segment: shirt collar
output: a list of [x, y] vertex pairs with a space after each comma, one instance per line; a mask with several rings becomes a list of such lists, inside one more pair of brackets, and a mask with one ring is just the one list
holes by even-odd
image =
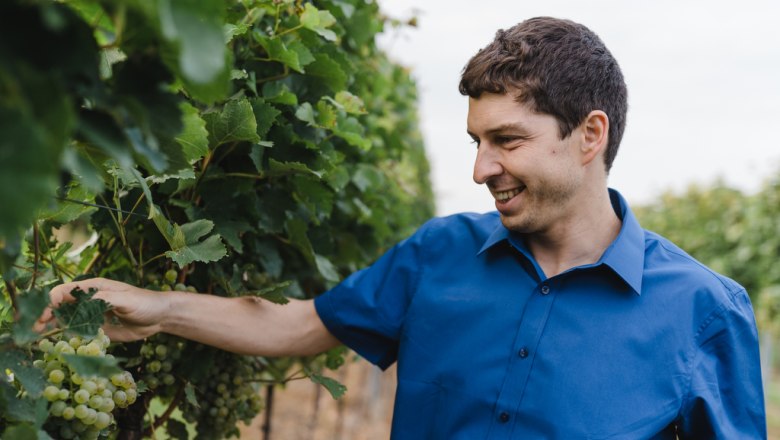
[[[613, 208], [622, 221], [621, 230], [616, 238], [605, 251], [599, 261], [592, 266], [604, 265], [608, 267], [631, 287], [637, 295], [641, 295], [642, 280], [644, 265], [644, 231], [639, 224], [622, 195], [615, 190], [610, 188], [609, 193]], [[523, 240], [511, 240], [513, 234], [500, 223], [488, 237], [477, 254], [480, 254], [500, 243], [505, 241], [514, 242]]]

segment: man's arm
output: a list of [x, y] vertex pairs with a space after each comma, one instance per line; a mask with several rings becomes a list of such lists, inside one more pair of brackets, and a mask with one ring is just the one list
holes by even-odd
[[691, 375], [688, 394], [681, 410], [678, 432], [679, 439], [749, 439], [761, 440], [767, 438], [765, 412], [759, 356], [758, 337], [752, 309], [746, 292], [742, 290], [734, 295], [732, 299], [713, 312], [697, 332], [698, 348], [692, 353], [691, 366]]
[[[158, 292], [139, 288], [120, 282], [98, 278], [59, 285], [50, 292], [52, 307], [56, 308], [60, 303], [74, 300], [70, 293], [76, 286], [83, 290], [96, 289], [95, 298], [103, 299], [112, 305], [104, 330], [113, 341], [130, 341], [144, 338], [159, 332], [169, 333], [239, 354], [273, 356], [313, 355], [337, 346], [339, 342], [324, 326], [317, 313], [312, 300], [291, 300], [287, 305], [278, 305], [255, 297], [227, 298], [211, 295], [182, 292]], [[52, 321], [51, 309], [47, 309], [39, 321], [42, 326]]]

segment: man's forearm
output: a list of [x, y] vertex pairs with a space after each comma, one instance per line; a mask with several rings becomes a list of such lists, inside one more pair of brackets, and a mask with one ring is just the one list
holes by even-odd
[[319, 318], [311, 300], [290, 300], [289, 304], [279, 305], [255, 297], [227, 298], [209, 295], [192, 294], [183, 292], [170, 292], [170, 307], [160, 325], [161, 331], [193, 340], [239, 354], [273, 356], [313, 355], [339, 345], [339, 341], [329, 333]]

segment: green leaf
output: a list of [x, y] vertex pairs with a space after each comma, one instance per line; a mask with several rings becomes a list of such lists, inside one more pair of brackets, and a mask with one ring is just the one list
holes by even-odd
[[337, 115], [336, 111], [333, 106], [329, 104], [324, 100], [320, 100], [317, 104], [317, 114], [316, 119], [318, 126], [324, 127], [328, 129], [332, 129], [336, 126], [337, 122]]
[[246, 98], [236, 99], [227, 102], [222, 110], [218, 113], [209, 113], [203, 115], [209, 135], [210, 144], [214, 147], [229, 142], [244, 141], [257, 142], [261, 140], [257, 133], [257, 124], [252, 106]]
[[358, 188], [363, 193], [382, 186], [384, 179], [381, 171], [377, 168], [373, 166], [365, 164], [360, 164], [354, 172], [352, 177], [352, 181]]
[[267, 52], [268, 59], [279, 62], [300, 73], [304, 73], [303, 68], [297, 51], [288, 49], [282, 40], [278, 38], [271, 38], [263, 36], [259, 36], [258, 39], [259, 42]]
[[33, 330], [33, 326], [49, 303], [49, 297], [48, 290], [43, 290], [35, 288], [17, 296], [18, 304], [18, 318], [14, 325], [14, 340], [17, 345], [23, 345], [36, 340], [40, 335]]
[[291, 92], [286, 84], [278, 81], [264, 83], [262, 90], [262, 94], [266, 101], [279, 104], [295, 106], [298, 105], [298, 96]]
[[188, 103], [184, 102], [179, 106], [182, 112], [183, 129], [181, 133], [175, 137], [176, 140], [182, 148], [185, 156], [191, 164], [202, 158], [208, 151], [208, 133], [205, 122], [200, 116], [198, 109]]
[[[0, 380], [0, 415], [7, 420], [32, 424], [36, 429], [42, 426], [47, 417], [47, 407], [48, 402], [44, 399], [39, 398], [33, 399], [28, 396], [19, 396], [16, 389], [4, 380]], [[4, 436], [3, 439], [8, 438], [17, 438]]]
[[219, 221], [216, 225], [216, 230], [227, 243], [230, 246], [238, 253], [242, 253], [243, 249], [243, 244], [240, 237], [245, 233], [253, 230], [252, 226], [246, 221], [229, 221]]
[[129, 144], [128, 140], [115, 119], [106, 113], [92, 110], [82, 109], [79, 115], [79, 123], [77, 131], [77, 135], [94, 146], [100, 149], [107, 155], [116, 161], [120, 168], [131, 168], [134, 164], [131, 153], [132, 149]]
[[184, 77], [195, 84], [208, 84], [219, 80], [220, 74], [226, 70], [226, 48], [221, 19], [224, 12], [221, 1], [210, 0], [192, 1], [159, 0], [157, 3], [163, 36], [169, 41], [175, 43], [179, 46], [178, 60], [180, 69]]
[[309, 102], [305, 102], [299, 106], [295, 113], [295, 117], [302, 121], [306, 122], [311, 126], [316, 126], [317, 124], [315, 120], [314, 111], [312, 106]]
[[166, 423], [166, 431], [170, 438], [180, 440], [189, 440], [189, 435], [186, 425], [182, 422], [170, 417]]
[[68, 200], [60, 200], [50, 209], [39, 213], [37, 217], [40, 219], [50, 220], [59, 224], [64, 224], [75, 220], [87, 214], [91, 214], [97, 210], [95, 207], [77, 203], [77, 202], [90, 203], [94, 203], [95, 195], [83, 186], [76, 184], [69, 186], [68, 191], [65, 195]]
[[38, 440], [38, 430], [33, 424], [27, 423], [23, 423], [21, 424], [13, 425], [7, 428], [3, 433], [3, 437], [5, 438], [17, 440]]
[[0, 187], [4, 188], [0, 193], [0, 206], [6, 207], [0, 217], [0, 237], [13, 235], [19, 229], [32, 222], [35, 211], [51, 200], [57, 185], [57, 166], [60, 147], [47, 141], [36, 122], [14, 110], [0, 107], [0, 181]]
[[305, 259], [311, 263], [315, 264], [314, 252], [310, 241], [307, 235], [308, 226], [303, 220], [296, 218], [286, 220], [285, 224], [285, 228], [289, 239], [292, 245], [296, 247], [302, 254]]
[[313, 77], [317, 77], [329, 88], [335, 93], [345, 89], [348, 81], [348, 76], [344, 71], [339, 63], [334, 60], [329, 56], [325, 54], [315, 54], [315, 61], [307, 66], [307, 74]]
[[347, 390], [347, 387], [336, 380], [319, 374], [313, 373], [309, 375], [310, 380], [315, 383], [324, 386], [334, 399], [339, 399], [344, 396]]
[[196, 397], [195, 387], [193, 386], [191, 382], [187, 382], [184, 388], [185, 396], [187, 402], [197, 408], [201, 408]]
[[272, 176], [295, 174], [306, 174], [315, 176], [319, 178], [323, 176], [323, 172], [313, 170], [304, 164], [297, 162], [280, 162], [273, 159], [269, 159], [269, 167], [268, 174]]
[[260, 98], [255, 98], [250, 100], [251, 105], [254, 113], [257, 126], [256, 133], [261, 139], [265, 137], [278, 116], [282, 113], [271, 104]]
[[335, 33], [327, 28], [333, 25], [336, 21], [332, 14], [329, 11], [319, 10], [310, 3], [307, 3], [300, 17], [301, 25], [308, 29], [316, 32], [328, 41], [336, 41], [337, 37]]
[[290, 302], [284, 294], [284, 292], [292, 283], [289, 281], [284, 281], [262, 289], [258, 291], [251, 291], [246, 293], [249, 295], [256, 296], [264, 299], [276, 304], [286, 304]]
[[217, 261], [226, 255], [227, 251], [218, 234], [214, 234], [202, 241], [198, 241], [211, 231], [215, 225], [212, 221], [203, 219], [181, 225], [172, 224], [166, 220], [159, 211], [159, 209], [155, 209], [153, 219], [159, 230], [172, 249], [164, 253], [182, 267], [195, 261], [206, 262]]
[[316, 266], [319, 272], [326, 280], [334, 282], [338, 282], [341, 278], [336, 268], [330, 260], [325, 257], [318, 254], [314, 254]]
[[33, 367], [31, 359], [25, 353], [20, 350], [11, 350], [0, 352], [0, 378], [6, 370], [12, 371], [15, 377], [21, 384], [29, 396], [33, 398], [38, 398], [47, 384], [46, 378], [41, 369]]
[[121, 373], [123, 370], [119, 367], [116, 359], [111, 357], [91, 356], [87, 356], [75, 354], [61, 354], [63, 358], [73, 371], [84, 377], [95, 376], [109, 377], [115, 374]]
[[165, 255], [172, 259], [181, 267], [196, 261], [203, 262], [210, 262], [217, 261], [228, 254], [220, 236], [215, 234], [209, 237], [205, 240], [194, 244], [189, 244], [182, 248], [165, 252]]
[[366, 137], [364, 132], [364, 128], [354, 117], [348, 117], [346, 118], [339, 118], [337, 126], [333, 129], [333, 133], [344, 140], [351, 145], [368, 151], [372, 145], [371, 139]]
[[158, 229], [172, 249], [177, 249], [186, 245], [186, 240], [184, 234], [179, 226], [171, 223], [166, 219], [159, 209], [159, 208], [154, 207], [151, 211], [151, 217]]
[[54, 314], [58, 321], [60, 327], [65, 329], [66, 334], [90, 337], [95, 336], [104, 322], [104, 314], [110, 309], [110, 305], [102, 299], [93, 299], [95, 292], [92, 288], [89, 292], [85, 292], [78, 288], [74, 288], [70, 293], [75, 298], [75, 302], [64, 303], [54, 310]]
[[209, 220], [201, 219], [193, 222], [187, 223], [181, 226], [181, 231], [184, 235], [186, 244], [191, 244], [196, 243], [214, 228], [214, 223]]
[[358, 97], [347, 91], [342, 90], [336, 94], [335, 99], [336, 102], [339, 103], [346, 112], [352, 114], [365, 114], [366, 112], [365, 106], [363, 101]]

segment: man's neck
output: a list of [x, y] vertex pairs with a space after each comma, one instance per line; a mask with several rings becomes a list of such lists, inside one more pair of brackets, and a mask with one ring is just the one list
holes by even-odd
[[526, 235], [526, 242], [530, 250], [547, 277], [552, 277], [574, 267], [595, 263], [600, 259], [604, 252], [619, 234], [622, 224], [614, 210], [607, 191], [586, 198], [578, 203], [578, 209], [556, 223], [547, 230]]

